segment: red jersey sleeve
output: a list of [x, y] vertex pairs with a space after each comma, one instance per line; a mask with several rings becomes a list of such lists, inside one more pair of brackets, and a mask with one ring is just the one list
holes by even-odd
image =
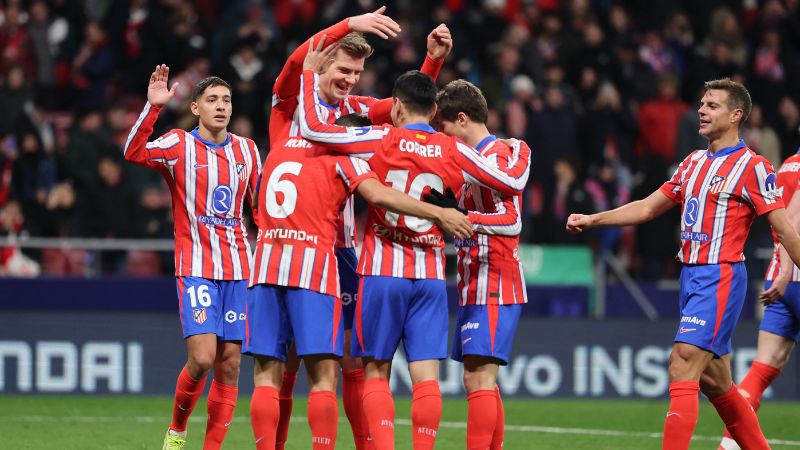
[[762, 215], [773, 210], [784, 207], [784, 202], [781, 196], [781, 192], [778, 188], [777, 179], [774, 169], [770, 162], [762, 156], [758, 155], [753, 157], [753, 161], [744, 174], [744, 181], [743, 196], [754, 208], [757, 215]]
[[[287, 60], [282, 70], [278, 76], [273, 87], [273, 108], [281, 101], [293, 98], [297, 96], [300, 89], [300, 76], [302, 72], [303, 62], [308, 51], [309, 41], [307, 40], [294, 50]], [[351, 31], [348, 24], [349, 18], [338, 23], [317, 33], [313, 37], [315, 44], [318, 44], [323, 35], [326, 35], [325, 47], [337, 42]]]
[[147, 103], [128, 136], [123, 152], [126, 160], [139, 165], [161, 171], [165, 166], [174, 166], [182, 155], [182, 130], [172, 130], [154, 141], [148, 142], [160, 109]]
[[522, 141], [514, 140], [512, 146], [512, 154], [510, 159], [513, 164], [501, 170], [496, 163], [482, 156], [473, 148], [458, 140], [454, 140], [456, 148], [451, 152], [461, 170], [465, 183], [476, 183], [507, 195], [511, 195], [521, 193], [527, 183], [530, 167], [530, 148]]
[[321, 107], [316, 88], [318, 81], [318, 75], [311, 70], [305, 70], [301, 78], [301, 87], [300, 104], [298, 110], [298, 120], [300, 127], [300, 133], [302, 137], [336, 153], [349, 154], [357, 154], [367, 157], [371, 156], [379, 145], [384, 136], [388, 134], [390, 128], [385, 126], [357, 127], [347, 127], [325, 123], [319, 116], [317, 109]]
[[351, 194], [354, 194], [359, 184], [365, 180], [371, 178], [378, 180], [377, 176], [372, 170], [367, 162], [358, 158], [341, 156], [338, 160], [336, 166], [337, 174], [344, 182]]
[[473, 229], [476, 233], [507, 236], [516, 236], [520, 234], [521, 230], [521, 216], [517, 204], [512, 196], [504, 196], [495, 203], [495, 213], [482, 213], [471, 211], [468, 212], [468, 219], [472, 223]]
[[678, 204], [682, 204], [684, 196], [682, 189], [682, 179], [688, 168], [690, 167], [694, 157], [694, 152], [686, 157], [676, 169], [671, 178], [660, 187], [660, 191], [669, 198], [669, 199]]
[[[379, 125], [384, 124], [391, 123], [391, 116], [392, 98], [380, 99], [382, 100], [370, 99], [373, 101], [369, 108], [368, 115], [373, 124]], [[426, 55], [425, 59], [420, 71], [431, 77], [434, 80], [436, 80], [443, 64], [444, 60], [435, 60]]]

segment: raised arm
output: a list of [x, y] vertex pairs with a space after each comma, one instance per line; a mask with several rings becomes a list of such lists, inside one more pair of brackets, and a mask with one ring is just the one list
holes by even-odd
[[[420, 71], [425, 74], [436, 80], [443, 65], [445, 59], [452, 49], [452, 37], [449, 29], [445, 24], [441, 24], [428, 34], [426, 56]], [[372, 99], [368, 113], [368, 117], [375, 124], [391, 123], [390, 113], [392, 104], [392, 98], [378, 100]], [[369, 100], [363, 97], [359, 100], [369, 104]]]
[[[321, 42], [325, 36], [325, 46], [331, 46], [352, 31], [375, 34], [385, 39], [396, 36], [400, 31], [399, 25], [389, 17], [383, 14], [387, 8], [383, 6], [374, 12], [348, 18], [315, 34], [311, 39], [315, 42]], [[302, 71], [303, 61], [309, 49], [309, 41], [305, 41], [302, 45], [296, 48], [287, 60], [273, 87], [273, 103], [297, 96], [300, 88], [300, 75]]]
[[608, 226], [623, 226], [636, 225], [654, 219], [673, 207], [677, 204], [669, 198], [659, 189], [655, 191], [645, 199], [635, 201], [612, 210], [589, 215], [577, 214], [570, 214], [566, 226], [568, 232], [572, 234], [579, 233], [589, 228]]
[[167, 65], [158, 65], [151, 75], [148, 87], [148, 101], [128, 136], [123, 152], [125, 159], [136, 164], [156, 169], [175, 164], [180, 156], [180, 135], [176, 132], [171, 132], [152, 142], [148, 142], [160, 110], [172, 97], [176, 90], [178, 83], [173, 84], [171, 89], [167, 88], [169, 69]]

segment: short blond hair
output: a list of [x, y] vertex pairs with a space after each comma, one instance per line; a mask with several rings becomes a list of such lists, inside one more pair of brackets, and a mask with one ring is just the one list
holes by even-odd
[[343, 51], [350, 56], [354, 58], [368, 58], [373, 53], [373, 49], [369, 43], [365, 39], [363, 34], [358, 32], [351, 32], [337, 42], [339, 49]]

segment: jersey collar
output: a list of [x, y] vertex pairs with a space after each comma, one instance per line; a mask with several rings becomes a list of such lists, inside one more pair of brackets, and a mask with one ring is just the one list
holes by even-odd
[[484, 138], [477, 144], [476, 148], [477, 150], [481, 150], [492, 141], [494, 141], [497, 139], [495, 135], [490, 134]]
[[403, 128], [416, 131], [422, 131], [430, 133], [436, 133], [436, 130], [428, 124], [426, 123], [413, 123], [405, 125], [401, 128]]
[[746, 145], [743, 139], [739, 139], [739, 141], [736, 145], [728, 147], [723, 148], [719, 150], [713, 155], [709, 154], [708, 155], [709, 158], [714, 158], [728, 155], [737, 151], [745, 147]]
[[231, 137], [230, 132], [226, 133], [226, 140], [220, 144], [216, 144], [203, 138], [200, 136], [198, 126], [190, 132], [194, 137], [196, 139], [202, 142], [206, 147], [211, 148], [222, 148], [228, 145], [231, 141]]

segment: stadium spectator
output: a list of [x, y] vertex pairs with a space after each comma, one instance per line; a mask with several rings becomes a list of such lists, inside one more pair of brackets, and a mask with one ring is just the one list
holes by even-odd
[[47, 2], [43, 0], [36, 0], [30, 4], [30, 18], [26, 26], [31, 40], [37, 63], [37, 74], [35, 79], [38, 87], [52, 93], [57, 83], [56, 69], [60, 54], [60, 47], [67, 37], [69, 32], [70, 26], [67, 20], [62, 17], [52, 15]]
[[642, 103], [638, 117], [639, 138], [636, 144], [636, 151], [639, 159], [658, 158], [662, 159], [666, 165], [675, 159], [675, 144], [680, 116], [687, 110], [687, 106], [678, 96], [678, 80], [674, 75], [666, 74], [659, 79], [657, 97]]
[[762, 109], [758, 104], [754, 104], [746, 127], [743, 134], [743, 137], [750, 147], [767, 158], [775, 167], [779, 167], [783, 157], [781, 148], [781, 144], [777, 134], [765, 121]]
[[800, 148], [800, 110], [796, 101], [788, 96], [781, 99], [778, 110], [779, 118], [777, 122], [777, 132], [780, 138], [784, 157], [788, 157]]
[[6, 73], [10, 67], [19, 66], [24, 70], [26, 76], [30, 79], [35, 79], [36, 75], [36, 57], [33, 50], [33, 44], [29, 35], [22, 22], [22, 16], [25, 12], [21, 10], [20, 2], [9, 2], [3, 12], [3, 22], [0, 26], [0, 65], [2, 73]]
[[99, 178], [98, 171], [100, 156], [117, 154], [118, 150], [111, 140], [105, 128], [102, 111], [93, 109], [81, 112], [77, 120], [77, 124], [70, 134], [69, 142], [64, 157], [64, 162], [68, 173], [68, 177], [74, 181], [74, 187], [79, 191], [80, 195], [86, 195], [97, 187]]
[[3, 113], [0, 119], [0, 134], [3, 134], [14, 131], [13, 126], [18, 117], [24, 113], [24, 108], [27, 102], [31, 100], [33, 93], [32, 89], [21, 66], [12, 66], [8, 71], [5, 77], [4, 82], [0, 87], [0, 109]]

